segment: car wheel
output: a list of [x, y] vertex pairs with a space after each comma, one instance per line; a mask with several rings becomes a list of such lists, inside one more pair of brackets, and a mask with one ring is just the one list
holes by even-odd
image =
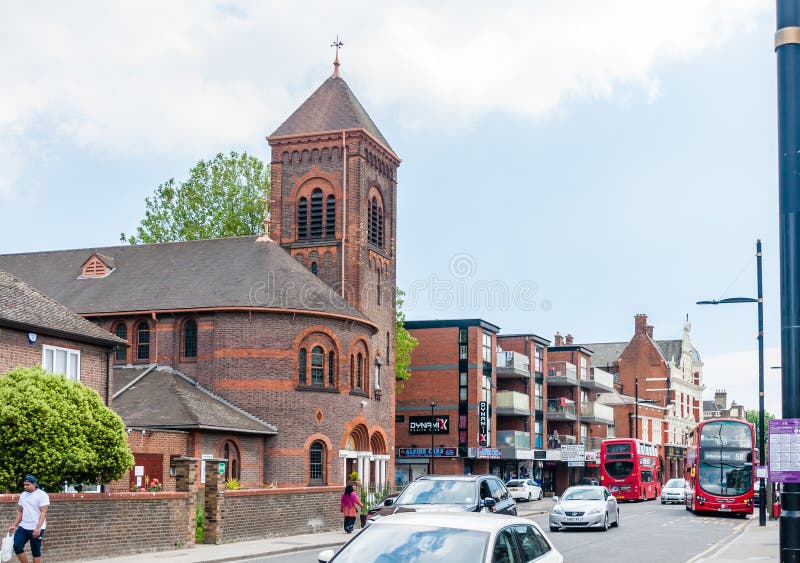
[[604, 519], [603, 527], [603, 531], [608, 531], [609, 527], [609, 520], [608, 513], [606, 513]]
[[527, 502], [531, 502], [532, 498], [532, 493], [529, 492], [527, 498]]
[[665, 505], [666, 503], [666, 501], [662, 499], [661, 502], [662, 505]]
[[537, 499], [539, 501], [541, 501], [543, 497], [543, 494], [541, 490], [540, 489]]
[[558, 527], [550, 526], [550, 531], [553, 532], [557, 532], [561, 529]]
[[618, 528], [620, 525], [620, 512], [618, 508], [617, 513], [617, 517], [614, 526]]

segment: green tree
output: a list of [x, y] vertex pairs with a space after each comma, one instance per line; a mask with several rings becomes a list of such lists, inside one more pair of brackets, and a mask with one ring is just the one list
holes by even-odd
[[191, 169], [188, 180], [178, 183], [173, 178], [158, 186], [152, 197], [146, 198], [145, 218], [141, 220], [135, 236], [120, 235], [121, 241], [132, 244], [166, 242], [263, 234], [265, 209], [264, 198], [269, 199], [270, 181], [270, 168], [257, 158], [244, 153], [232, 152], [227, 156], [220, 153], [212, 160], [199, 162]]
[[411, 359], [411, 355], [418, 343], [417, 339], [410, 335], [404, 326], [405, 320], [405, 314], [402, 309], [404, 302], [403, 297], [406, 293], [397, 287], [396, 294], [396, 314], [395, 379], [399, 382], [398, 389], [402, 389], [403, 383], [410, 378], [411, 373], [409, 367]]
[[[755, 429], [755, 444], [758, 448], [759, 440], [758, 442], [760, 425], [759, 422], [759, 410], [748, 410], [746, 413], [746, 420], [754, 425]], [[764, 415], [765, 426], [764, 430], [765, 442], [765, 452], [761, 455], [762, 465], [766, 465], [766, 456], [768, 452], [768, 430], [769, 420], [775, 419], [776, 416], [766, 411], [765, 410]]]
[[39, 366], [32, 368], [15, 368], [0, 379], [0, 491], [19, 492], [25, 474], [33, 474], [38, 478], [43, 488], [56, 492], [65, 481], [75, 484], [103, 483], [118, 479], [135, 463], [127, 443], [127, 437], [122, 419], [104, 404], [98, 393], [80, 383], [68, 380], [63, 375], [49, 374]]

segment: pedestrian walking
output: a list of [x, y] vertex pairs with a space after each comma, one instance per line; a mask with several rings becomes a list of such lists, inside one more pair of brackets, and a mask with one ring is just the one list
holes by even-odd
[[39, 488], [37, 479], [31, 475], [26, 475], [23, 484], [24, 490], [21, 494], [18, 502], [16, 519], [8, 531], [14, 534], [13, 549], [20, 563], [29, 563], [24, 551], [26, 543], [30, 542], [33, 563], [42, 563], [41, 547], [46, 527], [46, 514], [50, 506], [49, 496]]
[[353, 486], [348, 484], [345, 489], [345, 491], [341, 498], [341, 511], [344, 516], [344, 529], [345, 533], [352, 533], [358, 511], [363, 505], [354, 490]]

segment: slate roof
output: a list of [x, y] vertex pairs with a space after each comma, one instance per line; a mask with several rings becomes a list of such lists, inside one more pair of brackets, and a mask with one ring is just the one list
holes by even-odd
[[198, 384], [192, 379], [177, 370], [152, 365], [145, 367], [114, 367], [114, 384], [113, 407], [127, 426], [133, 426], [168, 430], [199, 430], [269, 435], [278, 433], [276, 427], [263, 421], [226, 401]]
[[[611, 343], [593, 343], [579, 344], [595, 352], [593, 353], [591, 361], [592, 365], [596, 367], [601, 367], [611, 366], [619, 357], [624, 350], [628, 346], [629, 342], [613, 342]], [[682, 350], [682, 340], [652, 340], [657, 346], [660, 352], [666, 361], [680, 361]], [[692, 347], [692, 357], [695, 362], [701, 362], [700, 357], [696, 348]]]
[[343, 79], [337, 76], [332, 76], [322, 83], [310, 97], [269, 136], [268, 140], [278, 137], [320, 132], [338, 131], [350, 129], [364, 129], [394, 154], [394, 151]]
[[8, 272], [0, 269], [0, 325], [6, 325], [33, 332], [42, 332], [70, 339], [94, 342], [111, 346], [127, 343], [123, 340], [88, 321], [69, 309]]
[[[82, 315], [131, 312], [234, 307], [262, 307], [337, 314], [370, 322], [369, 319], [272, 241], [258, 241], [255, 236], [192, 241], [0, 255], [0, 266]], [[113, 260], [115, 269], [108, 277], [80, 279], [82, 265], [93, 253], [101, 253]]]

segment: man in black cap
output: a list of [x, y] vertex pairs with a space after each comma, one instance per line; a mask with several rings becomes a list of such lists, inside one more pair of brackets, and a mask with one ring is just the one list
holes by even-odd
[[23, 484], [24, 490], [19, 499], [16, 518], [13, 525], [9, 528], [9, 532], [14, 533], [14, 551], [20, 563], [28, 563], [27, 557], [24, 553], [25, 544], [30, 540], [33, 563], [42, 563], [41, 545], [46, 526], [46, 514], [50, 505], [49, 496], [39, 488], [37, 479], [31, 475], [26, 475]]

